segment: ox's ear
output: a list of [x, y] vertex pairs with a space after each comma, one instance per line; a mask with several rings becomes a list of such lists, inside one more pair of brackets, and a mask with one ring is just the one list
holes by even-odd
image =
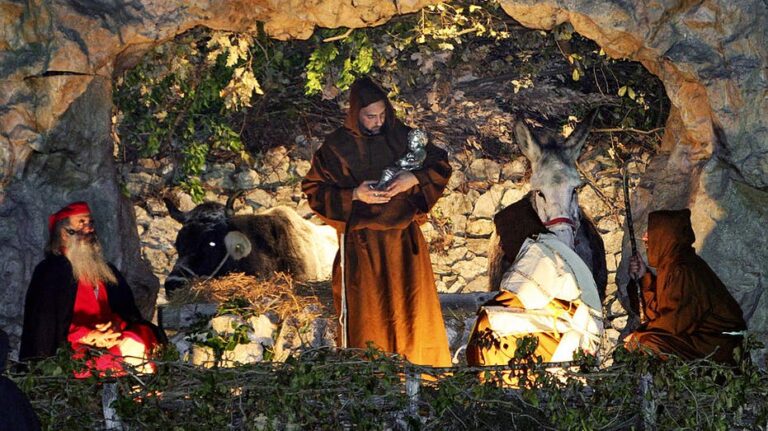
[[514, 132], [515, 138], [521, 151], [528, 159], [532, 165], [537, 163], [541, 158], [542, 151], [541, 150], [541, 146], [527, 125], [522, 121], [517, 121], [515, 125]]
[[166, 197], [163, 200], [168, 210], [171, 217], [182, 224], [186, 223], [188, 214], [180, 210], [172, 200]]
[[239, 231], [229, 231], [224, 240], [227, 251], [232, 258], [237, 261], [247, 256], [251, 253], [252, 247], [251, 243], [247, 236]]
[[593, 109], [582, 122], [578, 124], [574, 130], [565, 141], [563, 145], [563, 150], [569, 160], [575, 162], [578, 158], [585, 143], [593, 122], [598, 113], [598, 109]]

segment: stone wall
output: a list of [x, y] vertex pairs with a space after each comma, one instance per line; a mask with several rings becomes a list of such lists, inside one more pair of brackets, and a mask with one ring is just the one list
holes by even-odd
[[[24, 291], [45, 239], [45, 217], [68, 200], [85, 199], [98, 204], [96, 216], [104, 236], [112, 240], [109, 256], [141, 275], [148, 266], [139, 258], [133, 216], [115, 188], [109, 128], [111, 112], [111, 78], [116, 68], [129, 67], [143, 50], [197, 25], [237, 31], [252, 30], [259, 21], [277, 38], [308, 37], [316, 26], [373, 26], [399, 13], [414, 11], [428, 2], [363, 0], [352, 3], [333, 0], [287, 2], [274, 0], [206, 1], [194, 2], [141, 0], [130, 2], [24, 2], [0, 0], [0, 222], [3, 292], [0, 298], [0, 324], [17, 338]], [[749, 315], [751, 329], [766, 332], [765, 282], [768, 265], [768, 238], [764, 224], [768, 195], [768, 103], [766, 79], [768, 10], [763, 0], [706, 0], [698, 2], [663, 0], [629, 2], [581, 0], [501, 0], [505, 12], [528, 27], [547, 28], [569, 20], [578, 32], [596, 41], [609, 55], [637, 60], [662, 79], [673, 106], [661, 154], [651, 161], [641, 183], [637, 217], [641, 222], [650, 209], [689, 206], [693, 209], [699, 248], [732, 289]], [[157, 287], [150, 277], [139, 276], [148, 287], [137, 292], [146, 312], [151, 307]]]
[[[522, 198], [530, 189], [527, 181], [528, 161], [521, 154], [503, 162], [482, 158], [479, 151], [476, 157], [461, 153], [448, 152], [454, 170], [446, 192], [435, 206], [422, 230], [430, 246], [437, 291], [447, 293], [468, 293], [490, 290], [487, 272], [489, 240], [493, 229], [492, 218], [497, 211]], [[237, 168], [231, 164], [214, 164], [207, 167], [203, 177], [208, 200], [223, 202], [236, 190], [248, 190], [234, 206], [238, 213], [256, 213], [278, 205], [293, 207], [303, 217], [322, 223], [310, 209], [298, 181], [308, 171], [311, 152], [320, 144], [320, 140], [298, 136], [296, 141], [306, 143], [290, 152], [286, 147], [273, 148], [261, 156], [254, 166]], [[613, 203], [622, 201], [621, 174], [608, 153], [608, 146], [589, 143], [582, 154], [580, 166], [587, 183], [580, 191], [579, 197], [582, 207], [598, 228], [605, 243], [609, 278], [605, 314], [610, 325], [607, 335], [609, 342], [615, 341], [626, 322], [625, 312], [617, 299], [616, 270], [621, 259], [624, 216]], [[180, 224], [170, 217], [164, 205], [157, 197], [166, 190], [168, 178], [157, 171], [154, 160], [142, 159], [122, 176], [125, 186], [131, 194], [144, 258], [150, 263], [155, 274], [163, 283], [177, 256], [173, 244]], [[633, 185], [641, 177], [652, 154], [651, 149], [636, 154], [629, 167]], [[180, 200], [183, 211], [194, 207], [190, 196], [179, 189], [170, 191]], [[496, 115], [507, 115], [497, 109]], [[455, 321], [450, 325], [457, 332]]]

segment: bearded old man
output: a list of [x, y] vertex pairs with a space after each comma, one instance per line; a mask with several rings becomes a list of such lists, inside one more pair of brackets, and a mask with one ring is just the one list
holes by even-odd
[[648, 320], [640, 329], [630, 334], [625, 343], [628, 348], [649, 350], [662, 356], [674, 354], [686, 359], [702, 358], [711, 355], [712, 360], [724, 363], [735, 363], [734, 351], [741, 343], [743, 337], [739, 334], [747, 328], [740, 307], [719, 278], [703, 259], [698, 256], [692, 246], [695, 240], [695, 235], [690, 222], [690, 210], [652, 211], [648, 217], [648, 229], [643, 239], [647, 242], [648, 264], [656, 269], [656, 275], [647, 270], [646, 265], [638, 255], [633, 256], [630, 261], [630, 275], [641, 281], [645, 315]]
[[122, 362], [138, 367], [139, 371], [151, 372], [154, 366], [146, 360], [151, 352], [165, 337], [159, 329], [141, 317], [130, 288], [121, 273], [104, 259], [94, 227], [90, 209], [85, 202], [74, 202], [49, 217], [49, 242], [44, 260], [35, 268], [26, 297], [22, 337], [19, 358], [23, 360], [53, 356], [58, 348], [69, 345], [74, 353], [72, 358], [81, 359], [96, 348], [96, 356], [87, 360], [88, 368], [77, 372], [76, 377], [88, 377], [94, 369], [101, 375], [108, 371], [113, 375], [123, 373]]
[[442, 195], [451, 174], [446, 152], [430, 143], [426, 145], [426, 158], [419, 169], [400, 171], [384, 190], [373, 189], [384, 169], [392, 165], [409, 151], [407, 137], [411, 129], [396, 118], [391, 104], [383, 90], [368, 78], [361, 78], [352, 85], [349, 98], [349, 108], [344, 125], [329, 135], [313, 157], [312, 166], [301, 185], [312, 209], [338, 232], [340, 248], [334, 263], [332, 279], [335, 305], [340, 317], [339, 344], [343, 347], [365, 348], [369, 342], [385, 351], [401, 354], [410, 362], [423, 365], [447, 366], [451, 364], [446, 332], [435, 286], [429, 251], [419, 227], [432, 207]]

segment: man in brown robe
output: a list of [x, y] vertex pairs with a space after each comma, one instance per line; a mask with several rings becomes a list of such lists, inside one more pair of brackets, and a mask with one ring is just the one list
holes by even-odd
[[641, 280], [644, 303], [644, 310], [647, 322], [628, 337], [626, 344], [629, 349], [646, 348], [661, 355], [674, 354], [686, 359], [702, 358], [711, 354], [713, 360], [725, 363], [734, 363], [734, 349], [740, 345], [743, 336], [728, 333], [737, 333], [747, 329], [740, 307], [725, 286], [704, 260], [697, 256], [692, 245], [695, 239], [690, 220], [690, 209], [650, 212], [648, 220], [648, 230], [646, 234], [648, 263], [658, 271], [655, 276], [646, 269], [646, 265], [639, 256], [633, 256], [630, 261], [630, 275]]
[[312, 209], [339, 233], [340, 252], [335, 259], [332, 278], [335, 305], [340, 317], [339, 344], [343, 347], [365, 348], [369, 342], [385, 351], [401, 354], [413, 364], [447, 366], [451, 364], [446, 332], [435, 286], [429, 250], [418, 226], [426, 220], [426, 215], [442, 194], [451, 174], [446, 152], [430, 143], [426, 146], [427, 156], [420, 169], [400, 172], [385, 190], [374, 190], [371, 186], [377, 182], [383, 171], [408, 152], [407, 136], [410, 129], [397, 119], [384, 91], [366, 77], [355, 82], [350, 91], [350, 105], [344, 125], [329, 135], [313, 157], [312, 166], [301, 184]]

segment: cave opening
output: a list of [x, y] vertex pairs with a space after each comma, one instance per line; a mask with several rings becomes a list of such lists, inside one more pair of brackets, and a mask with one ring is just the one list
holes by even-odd
[[176, 259], [172, 243], [179, 225], [169, 217], [161, 198], [171, 196], [187, 211], [203, 200], [224, 202], [236, 189], [245, 191], [236, 208], [240, 213], [256, 213], [277, 205], [294, 207], [302, 217], [316, 221], [298, 185], [323, 137], [341, 124], [346, 106], [346, 90], [354, 78], [369, 73], [387, 89], [399, 116], [407, 123], [426, 129], [434, 143], [448, 150], [454, 174], [445, 196], [439, 201], [422, 230], [430, 246], [439, 292], [464, 293], [488, 290], [487, 251], [494, 213], [528, 193], [529, 164], [517, 147], [513, 132], [515, 120], [524, 120], [542, 135], [566, 135], [593, 109], [600, 108], [578, 166], [585, 184], [578, 193], [581, 205], [598, 229], [606, 246], [609, 286], [605, 309], [616, 330], [623, 328], [625, 312], [617, 299], [616, 272], [623, 255], [624, 221], [621, 171], [626, 165], [634, 186], [659, 148], [671, 105], [662, 82], [639, 63], [607, 56], [602, 48], [564, 23], [547, 32], [523, 27], [497, 7], [468, 4], [430, 6], [415, 14], [398, 16], [382, 26], [358, 29], [318, 29], [309, 40], [274, 41], [260, 28], [253, 35], [194, 28], [161, 45], [123, 59], [124, 69], [115, 76], [113, 129], [117, 138], [115, 157], [124, 192], [134, 203], [143, 255], [162, 283]]
[[[122, 2], [109, 15], [63, 1], [45, 7], [2, 5], [7, 20], [0, 41], [10, 55], [0, 56], [0, 150], [4, 175], [0, 189], [0, 233], [6, 288], [0, 298], [0, 325], [10, 332], [11, 345], [18, 345], [26, 290], [48, 233], [45, 221], [50, 213], [75, 199], [92, 202], [109, 257], [127, 276], [145, 316], [154, 308], [158, 284], [175, 260], [172, 242], [179, 225], [168, 217], [161, 198], [172, 195], [187, 210], [199, 199], [224, 201], [237, 187], [248, 189], [236, 206], [240, 213], [255, 212], [282, 202], [313, 219], [297, 186], [312, 153], [343, 117], [348, 80], [367, 72], [386, 87], [405, 121], [428, 129], [434, 142], [450, 150], [454, 178], [422, 231], [429, 242], [438, 289], [446, 295], [488, 288], [485, 272], [492, 214], [527, 193], [532, 175], [510, 126], [522, 118], [538, 132], [561, 138], [597, 104], [602, 106], [578, 166], [585, 183], [577, 196], [604, 240], [611, 287], [603, 310], [610, 324], [605, 343], [612, 345], [625, 316], [615, 290], [625, 269], [629, 249], [624, 231], [620, 169], [628, 166], [639, 234], [650, 210], [690, 207], [696, 237], [695, 250], [713, 267], [741, 307], [750, 328], [739, 372], [673, 360], [651, 365], [658, 378], [648, 392], [664, 410], [638, 401], [638, 372], [646, 369], [622, 363], [605, 369], [592, 358], [583, 358], [574, 380], [545, 379], [549, 409], [538, 408], [542, 399], [478, 384], [476, 371], [457, 366], [449, 379], [420, 393], [418, 416], [405, 417], [445, 428], [492, 428], [515, 423], [520, 428], [590, 423], [596, 428], [628, 424], [665, 428], [687, 421], [701, 427], [755, 426], [765, 415], [764, 397], [765, 339], [765, 248], [766, 152], [765, 8], [759, 0], [672, 3], [501, 0], [486, 2], [276, 2], [238, 2]], [[169, 357], [163, 379], [142, 378], [149, 396], [134, 413], [133, 423], [196, 427], [355, 424], [403, 423], [402, 407], [414, 399], [402, 387], [402, 364], [370, 352], [371, 363], [345, 350], [336, 358], [320, 348], [296, 362], [251, 364], [243, 380], [213, 379], [234, 370], [209, 370]], [[92, 402], [93, 385], [73, 385], [64, 368], [48, 362], [45, 368], [22, 377], [9, 373], [40, 407], [43, 422], [82, 428], [103, 425], [101, 406]], [[249, 335], [239, 316], [219, 323], [236, 331], [207, 339], [218, 351]], [[454, 341], [469, 330], [458, 318], [446, 328]], [[273, 337], [275, 328], [269, 318], [248, 322]], [[251, 345], [251, 354], [274, 360], [274, 351]], [[322, 332], [330, 326], [301, 326], [295, 334]], [[596, 394], [631, 394], [627, 397], [584, 397], [586, 387]], [[722, 404], [714, 399], [735, 392], [742, 395]], [[190, 387], [206, 400], [190, 403]], [[215, 49], [224, 55], [207, 61]], [[456, 386], [461, 378], [471, 386]]]

